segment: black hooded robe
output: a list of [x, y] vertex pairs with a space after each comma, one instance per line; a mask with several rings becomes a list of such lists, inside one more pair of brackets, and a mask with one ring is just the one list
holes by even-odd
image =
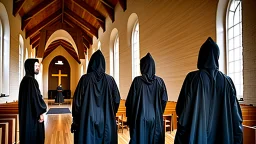
[[162, 78], [155, 76], [155, 63], [153, 59], [149, 53], [141, 59], [140, 63], [140, 67], [142, 75], [135, 78], [134, 79], [131, 86], [125, 103], [126, 109], [127, 122], [130, 129], [130, 144], [164, 144], [165, 140], [165, 136], [163, 120], [163, 115], [167, 101], [168, 101], [168, 97], [166, 89], [165, 84]]
[[55, 99], [55, 103], [63, 103], [64, 101], [64, 100], [62, 92], [63, 90], [61, 86], [58, 86], [57, 89], [57, 94]]
[[26, 74], [23, 78], [20, 84], [18, 101], [19, 113], [19, 128], [20, 140], [20, 144], [44, 144], [45, 135], [44, 122], [43, 123], [39, 123], [39, 119], [41, 114], [45, 113], [47, 108], [39, 89], [39, 86], [37, 81], [34, 77], [34, 63], [39, 61], [36, 59], [27, 59], [25, 62], [25, 68]]
[[117, 144], [117, 129], [115, 117], [117, 111], [119, 106], [120, 100], [120, 96], [119, 91], [114, 79], [110, 76], [105, 73], [105, 59], [103, 55], [99, 49], [92, 56], [89, 63], [87, 73], [81, 77], [76, 89], [73, 99], [72, 113], [73, 119], [73, 123], [70, 129], [76, 130], [74, 133], [74, 140], [75, 144]]
[[218, 65], [219, 49], [215, 42], [209, 37], [202, 46], [199, 53], [197, 66], [199, 70], [189, 73], [186, 77], [181, 90], [176, 107], [176, 112], [179, 117], [178, 122], [178, 127], [175, 139], [175, 144], [239, 144], [243, 142], [242, 120], [242, 116], [240, 107], [236, 97], [236, 90], [232, 81], [230, 78], [218, 70], [219, 64]]

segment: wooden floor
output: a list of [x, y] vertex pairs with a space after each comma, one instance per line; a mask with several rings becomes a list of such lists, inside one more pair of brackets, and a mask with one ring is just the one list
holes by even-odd
[[[73, 135], [70, 131], [70, 127], [72, 122], [72, 118], [71, 114], [65, 114], [51, 115], [47, 115], [45, 114], [45, 140], [45, 144], [73, 144]], [[53, 101], [54, 100], [45, 100], [48, 106], [48, 110], [51, 108], [68, 108], [71, 110], [72, 110], [71, 105], [71, 100], [65, 100], [66, 102], [66, 104], [59, 105], [55, 105]], [[118, 143], [121, 144], [127, 144], [129, 141], [129, 132], [125, 129], [123, 134], [122, 135], [121, 130], [118, 134]], [[165, 143], [168, 144], [172, 144], [174, 143], [175, 131], [171, 133], [170, 132], [166, 132], [166, 136]]]

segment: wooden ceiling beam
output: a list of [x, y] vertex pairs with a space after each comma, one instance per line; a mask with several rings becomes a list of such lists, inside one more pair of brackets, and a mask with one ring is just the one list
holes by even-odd
[[76, 4], [85, 10], [89, 13], [96, 19], [97, 19], [98, 23], [99, 23], [103, 30], [104, 32], [105, 30], [105, 17], [96, 10], [95, 9], [91, 7], [83, 1], [79, 0], [73, 0]]
[[25, 2], [25, 0], [13, 0], [13, 14], [16, 18], [16, 16], [19, 12], [23, 6]]
[[39, 46], [39, 40], [38, 40], [33, 44], [32, 45], [32, 49], [38, 46]]
[[30, 45], [34, 44], [34, 43], [40, 39], [40, 33], [39, 33], [30, 39]]
[[91, 46], [93, 43], [93, 39], [89, 36], [87, 34], [83, 33], [83, 38], [85, 38], [88, 42]]
[[58, 40], [57, 42], [53, 43], [50, 44], [45, 51], [49, 51], [47, 50], [53, 48], [51, 47], [59, 46], [61, 44]]
[[[55, 49], [60, 45], [53, 45], [50, 50], [45, 51], [43, 56], [43, 60], [44, 59]], [[48, 49], [48, 48], [47, 47], [47, 49]]]
[[123, 10], [124, 12], [127, 8], [127, 0], [119, 0], [119, 3]]
[[113, 23], [115, 21], [114, 14], [114, 7], [105, 0], [100, 0], [100, 1], [102, 4], [104, 8], [108, 14], [108, 15]]
[[30, 37], [36, 33], [38, 31], [39, 31], [51, 23], [58, 18], [61, 14], [61, 9], [60, 9], [54, 13], [47, 18], [45, 19], [34, 27], [26, 32], [26, 38]]
[[70, 26], [74, 28], [78, 28], [81, 32], [82, 30], [82, 34], [92, 46], [93, 42], [93, 38], [91, 36], [87, 35], [87, 32], [76, 24], [67, 18], [65, 18], [65, 22]]
[[52, 44], [50, 45], [49, 45], [47, 49], [46, 49], [44, 53], [46, 53], [53, 50], [61, 44]]
[[54, 0], [45, 0], [43, 1], [35, 7], [25, 14], [22, 18], [22, 30], [24, 30], [32, 18], [39, 13], [44, 10], [49, 6], [55, 2]]
[[70, 43], [64, 40], [60, 40], [60, 42], [70, 47], [72, 47], [73, 50], [75, 51], [73, 47]]
[[86, 47], [88, 50], [90, 47], [90, 45], [87, 40], [83, 37], [83, 43]]
[[77, 54], [75, 53], [77, 52], [70, 51], [70, 50], [65, 44], [61, 44], [61, 45], [73, 58], [80, 64], [81, 63], [79, 59]]
[[84, 20], [78, 15], [69, 9], [65, 7], [65, 13], [73, 19], [82, 25], [86, 28], [87, 28], [88, 32], [92, 34], [93, 35], [98, 38], [98, 30], [93, 26], [91, 24]]

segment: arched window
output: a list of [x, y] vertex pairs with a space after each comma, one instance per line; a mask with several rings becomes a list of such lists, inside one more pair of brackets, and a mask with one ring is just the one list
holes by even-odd
[[[17, 91], [13, 90], [10, 92], [10, 54], [10, 26], [9, 21], [8, 14], [4, 5], [0, 1], [0, 17], [1, 25], [0, 23], [1, 35], [0, 33], [1, 39], [1, 56], [0, 56], [2, 68], [1, 69], [1, 74], [2, 76], [1, 81], [2, 79], [1, 85], [2, 83], [1, 89], [1, 93], [9, 94], [14, 98], [16, 94], [15, 92]], [[11, 86], [13, 86], [17, 83], [12, 83], [13, 85]]]
[[232, 79], [235, 85], [237, 93], [237, 97], [238, 99], [243, 98], [243, 61], [242, 54], [243, 50], [242, 45], [242, 0], [230, 0], [229, 11], [228, 9], [227, 18], [227, 73]]
[[2, 73], [3, 68], [3, 64], [2, 66], [3, 63], [3, 59], [2, 61], [3, 55], [3, 50], [2, 45], [3, 41], [2, 43], [3, 39], [3, 34], [1, 19], [0, 20], [0, 93], [2, 93], [2, 82], [3, 76], [2, 78], [3, 74], [3, 71]]
[[80, 75], [83, 76], [83, 65], [81, 65]]
[[[87, 49], [87, 53], [86, 53], [86, 70], [88, 69], [89, 58], [88, 58], [88, 49]], [[86, 71], [87, 72], [87, 71]]]
[[114, 78], [116, 82], [118, 87], [119, 87], [119, 36], [117, 35], [115, 39], [114, 46]]
[[139, 24], [140, 23], [136, 22], [133, 29], [132, 36], [132, 80], [135, 77], [140, 75], [140, 65], [139, 67], [140, 61], [140, 57], [139, 42]]
[[24, 51], [23, 53], [24, 49], [24, 41], [21, 35], [19, 35], [19, 81], [20, 83], [23, 76], [23, 69], [24, 61], [23, 63]]
[[25, 59], [24, 62], [27, 58], [28, 60], [28, 49], [26, 47], [25, 51], [26, 49], [25, 54]]
[[98, 45], [98, 49], [101, 50], [101, 42], [99, 40]]

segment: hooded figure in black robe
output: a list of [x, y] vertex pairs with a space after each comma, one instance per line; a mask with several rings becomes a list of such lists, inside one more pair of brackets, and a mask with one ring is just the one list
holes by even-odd
[[20, 84], [19, 93], [18, 103], [19, 111], [19, 128], [20, 140], [20, 144], [44, 144], [45, 134], [44, 124], [43, 119], [41, 122], [41, 117], [43, 113], [45, 113], [47, 108], [39, 89], [39, 86], [37, 81], [34, 77], [35, 74], [38, 74], [39, 70], [35, 68], [35, 64], [36, 62], [39, 66], [38, 61], [38, 59], [27, 59], [25, 62], [25, 68], [26, 74], [23, 78]]
[[57, 88], [57, 94], [55, 99], [55, 103], [59, 103], [59, 104], [64, 102], [63, 94], [62, 93], [63, 89], [61, 83]]
[[183, 84], [176, 106], [176, 112], [179, 118], [178, 121], [178, 127], [175, 139], [175, 144], [237, 144], [243, 142], [242, 117], [241, 110], [236, 95], [236, 90], [230, 77], [227, 76], [218, 70], [219, 66], [218, 62], [219, 54], [219, 49], [216, 43], [210, 38], [208, 38], [199, 51], [198, 61], [197, 66], [199, 70], [191, 72], [187, 75]]
[[127, 123], [130, 129], [130, 144], [164, 144], [165, 135], [164, 128], [163, 119], [163, 115], [167, 101], [168, 101], [168, 97], [165, 85], [163, 79], [155, 75], [155, 63], [151, 55], [149, 53], [140, 60], [140, 68], [142, 76], [135, 77], [132, 83], [125, 103], [126, 109]]
[[117, 129], [115, 117], [119, 106], [120, 100], [120, 96], [119, 91], [114, 78], [106, 74], [105, 73], [105, 59], [103, 55], [99, 49], [93, 54], [91, 58], [88, 66], [87, 73], [81, 77], [74, 94], [73, 100], [72, 113], [73, 119], [73, 123], [71, 127], [71, 131], [74, 132], [74, 140], [75, 144], [117, 144]]

